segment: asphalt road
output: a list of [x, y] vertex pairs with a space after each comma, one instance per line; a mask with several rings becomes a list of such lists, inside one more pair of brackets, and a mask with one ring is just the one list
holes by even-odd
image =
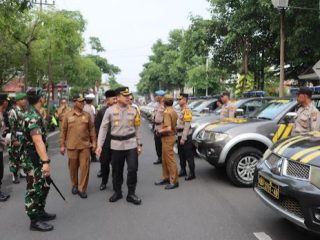
[[[92, 163], [88, 191], [88, 199], [82, 199], [71, 194], [71, 187], [66, 158], [59, 155], [58, 140], [58, 135], [51, 137], [49, 141], [52, 170], [52, 176], [67, 198], [68, 203], [64, 202], [52, 187], [49, 194], [47, 206], [47, 211], [57, 213], [57, 219], [53, 221], [56, 230], [48, 233], [29, 232], [29, 221], [24, 212], [24, 205], [25, 181], [17, 185], [11, 184], [7, 166], [4, 189], [11, 194], [11, 198], [8, 202], [0, 203], [0, 240], [23, 240], [27, 239], [40, 240], [106, 240], [161, 240], [165, 239], [184, 240], [252, 240], [258, 239], [263, 240], [294, 240], [317, 239], [305, 231], [282, 219], [262, 203], [255, 195], [252, 189], [237, 188], [229, 182], [224, 172], [214, 168], [204, 161], [199, 159], [196, 160], [197, 179], [188, 183], [181, 179], [179, 188], [168, 192], [161, 187], [154, 186], [154, 182], [161, 176], [161, 166], [154, 166], [155, 154], [152, 134], [145, 123], [143, 126], [144, 152], [140, 159], [137, 193], [143, 200], [143, 205], [135, 206], [128, 203], [124, 199], [112, 204], [107, 201], [112, 194], [110, 182], [106, 191], [99, 191], [100, 180], [96, 177], [99, 167], [99, 163]], [[123, 189], [126, 195], [126, 185]]]

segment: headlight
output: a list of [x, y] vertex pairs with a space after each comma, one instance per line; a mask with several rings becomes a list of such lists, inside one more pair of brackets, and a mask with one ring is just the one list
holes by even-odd
[[311, 166], [311, 170], [310, 179], [311, 184], [312, 184], [318, 188], [320, 188], [320, 168], [318, 167]]
[[224, 133], [212, 132], [210, 135], [210, 140], [217, 142], [222, 141], [224, 141], [229, 135]]

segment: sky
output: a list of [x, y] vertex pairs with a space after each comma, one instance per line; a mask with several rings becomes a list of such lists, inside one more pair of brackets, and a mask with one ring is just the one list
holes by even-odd
[[122, 72], [117, 77], [117, 81], [135, 91], [135, 86], [139, 80], [139, 74], [143, 68], [143, 64], [147, 62], [148, 58], [151, 54], [151, 47], [158, 39], [167, 40], [169, 31], [178, 28], [182, 28], [186, 29], [190, 24], [189, 18], [191, 14], [209, 18], [209, 4], [207, 0], [56, 0], [56, 6], [60, 9], [77, 10], [81, 12], [87, 22], [85, 37], [87, 41], [90, 36], [98, 37], [106, 51], [102, 55], [107, 58], [109, 62], [119, 67]]

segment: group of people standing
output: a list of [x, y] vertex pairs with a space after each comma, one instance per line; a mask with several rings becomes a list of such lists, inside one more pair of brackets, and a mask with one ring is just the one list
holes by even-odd
[[[173, 107], [174, 98], [170, 95], [165, 95], [164, 91], [160, 90], [156, 92], [156, 98], [157, 104], [154, 111], [153, 120], [154, 128], [153, 126], [155, 145], [158, 159], [153, 164], [162, 164], [162, 175], [161, 180], [155, 182], [155, 185], [160, 186], [165, 185], [165, 189], [169, 190], [179, 187], [178, 178], [181, 177], [185, 177], [186, 182], [192, 180], [196, 177], [195, 172], [194, 154], [193, 152], [191, 123], [192, 119], [192, 112], [188, 106], [188, 94], [180, 94], [178, 99], [181, 110], [178, 116]], [[175, 158], [174, 150], [174, 146], [177, 141], [178, 153], [180, 161], [180, 171], [179, 174]], [[189, 172], [188, 174], [186, 169], [188, 163]]]

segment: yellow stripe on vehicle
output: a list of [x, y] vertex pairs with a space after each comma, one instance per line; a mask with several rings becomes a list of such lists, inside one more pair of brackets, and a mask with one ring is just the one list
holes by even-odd
[[286, 149], [294, 144], [295, 144], [302, 141], [311, 138], [309, 137], [302, 137], [304, 138], [300, 138], [290, 142], [282, 147], [278, 152], [279, 155], [283, 154], [283, 153]]
[[320, 151], [316, 151], [318, 152], [315, 152], [311, 154], [310, 154], [302, 159], [300, 162], [302, 163], [306, 163], [305, 164], [320, 156]]
[[300, 135], [298, 136], [296, 136], [292, 138], [290, 138], [284, 141], [275, 148], [274, 152], [278, 152], [280, 149], [281, 148], [285, 145], [291, 141], [292, 141], [296, 139], [302, 138], [302, 136]]
[[286, 128], [286, 124], [280, 124], [280, 125], [277, 131], [273, 137], [272, 142], [275, 143], [279, 140], [283, 133]]
[[315, 147], [311, 147], [303, 150], [299, 152], [298, 152], [291, 157], [290, 159], [295, 161], [302, 157], [303, 156], [312, 152], [316, 150], [320, 150], [320, 146], [313, 146]]
[[294, 125], [291, 123], [289, 123], [286, 128], [282, 136], [281, 135], [281, 139], [288, 138], [286, 137], [290, 136], [291, 133]]

